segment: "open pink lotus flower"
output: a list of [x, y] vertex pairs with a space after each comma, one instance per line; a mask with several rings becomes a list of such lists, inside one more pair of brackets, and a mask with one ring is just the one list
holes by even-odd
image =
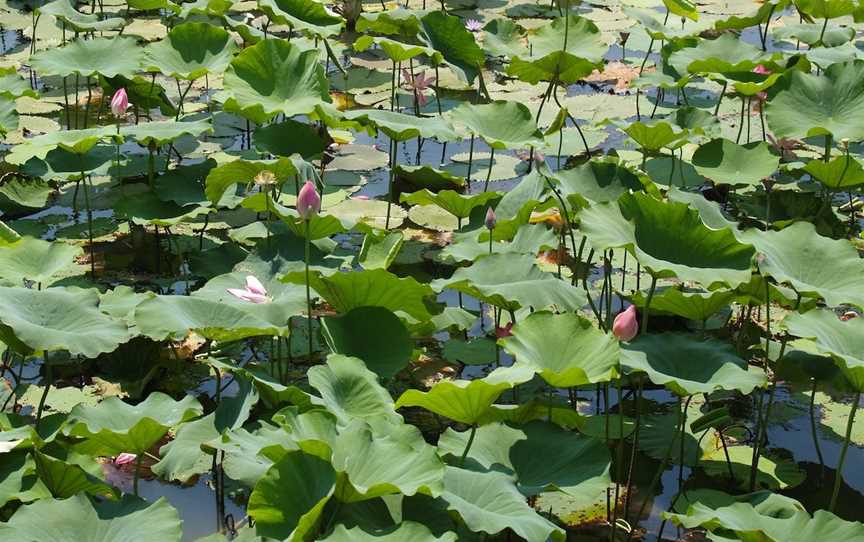
[[262, 304], [271, 301], [271, 299], [267, 294], [267, 292], [262, 283], [255, 277], [250, 275], [246, 277], [245, 289], [239, 289], [231, 288], [227, 289], [228, 293], [242, 300], [258, 304]]
[[126, 453], [124, 452], [115, 457], [113, 461], [114, 465], [120, 466], [132, 463], [137, 460], [137, 454], [131, 453]]
[[428, 97], [423, 93], [432, 87], [436, 80], [434, 76], [427, 77], [424, 71], [414, 76], [408, 69], [403, 69], [402, 75], [406, 85], [409, 89], [413, 91], [416, 100], [419, 106], [422, 107], [428, 103]]
[[617, 315], [613, 323], [612, 331], [614, 336], [621, 341], [630, 341], [638, 334], [639, 330], [636, 307], [631, 304], [625, 311]]
[[468, 19], [465, 24], [465, 28], [471, 32], [475, 32], [479, 31], [483, 28], [483, 24], [479, 21], [475, 19]]

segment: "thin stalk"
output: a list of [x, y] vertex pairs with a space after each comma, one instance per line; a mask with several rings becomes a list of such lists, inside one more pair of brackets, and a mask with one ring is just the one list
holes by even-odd
[[625, 437], [624, 436], [624, 423], [622, 379], [619, 377], [617, 381], [617, 393], [619, 424], [619, 438], [617, 447], [616, 468], [616, 474], [614, 500], [614, 504], [612, 512], [612, 527], [609, 538], [610, 542], [614, 542], [617, 529], [618, 509], [618, 504], [620, 496], [620, 484], [622, 476]]
[[626, 486], [626, 490], [624, 510], [624, 518], [629, 524], [630, 516], [630, 508], [634, 468], [638, 448], [641, 425], [641, 406], [643, 390], [643, 382], [641, 377], [634, 375], [637, 380], [637, 386], [635, 398], [635, 420], [634, 437], [631, 452]]
[[464, 450], [460, 458], [460, 467], [464, 466], [464, 463], [473, 443], [475, 436], [477, 427], [476, 423], [471, 426], [469, 437], [468, 441]]
[[484, 192], [488, 191], [488, 188], [492, 172], [495, 154], [495, 147], [492, 145], [489, 163], [489, 169], [488, 169], [484, 185]]
[[650, 304], [653, 298], [655, 291], [657, 278], [652, 273], [652, 279], [651, 284], [647, 298], [643, 317], [641, 325], [640, 333], [644, 335], [647, 331]]
[[95, 270], [95, 257], [93, 236], [92, 217], [92, 209], [90, 201], [89, 186], [88, 187], [87, 177], [82, 166], [81, 176], [83, 177], [81, 181], [84, 185], [84, 193], [88, 225], [88, 236], [91, 270], [91, 277], [95, 279], [96, 275]]
[[814, 378], [810, 396], [809, 409], [809, 414], [811, 430], [811, 434], [819, 462], [820, 466], [820, 484], [824, 480], [825, 472], [825, 464], [819, 441], [817, 430], [817, 425], [815, 413], [815, 398], [818, 381]]
[[44, 366], [46, 371], [45, 386], [38, 405], [36, 419], [36, 429], [39, 429], [44, 407], [50, 388], [53, 383], [53, 378], [52, 367], [50, 363], [45, 362]]
[[140, 470], [142, 459], [142, 454], [138, 454], [136, 457], [134, 474], [133, 481], [133, 492], [135, 496], [139, 495], [138, 485], [140, 474]]
[[305, 266], [305, 288], [307, 308], [307, 314], [308, 318], [307, 323], [309, 358], [311, 360], [313, 353], [312, 306], [311, 299], [310, 276], [309, 261], [310, 263], [310, 220], [305, 220], [304, 260]]
[[739, 129], [736, 138], [736, 144], [740, 142], [740, 139], [743, 131], [744, 123], [744, 115], [746, 104], [745, 96], [740, 99], [742, 100], [740, 117], [739, 122]]
[[836, 471], [835, 472], [835, 481], [829, 506], [827, 511], [834, 512], [842, 481], [843, 468], [849, 445], [854, 421], [861, 395], [860, 391], [855, 393], [846, 429], [844, 442]]
[[390, 219], [395, 177], [396, 147], [396, 141], [391, 138], [390, 143], [390, 168], [388, 182], [388, 190], [387, 209], [385, 223], [385, 229], [389, 230]]
[[724, 81], [723, 86], [719, 94], [718, 101], [715, 107], [714, 114], [716, 116], [718, 115], [720, 106], [724, 97], [728, 82]]
[[[472, 171], [473, 158], [474, 150], [475, 136], [472, 134], [470, 141], [469, 148], [468, 171], [467, 169], [466, 182], [467, 192], [470, 193], [470, 187]], [[491, 162], [490, 164], [490, 173], [491, 171]]]

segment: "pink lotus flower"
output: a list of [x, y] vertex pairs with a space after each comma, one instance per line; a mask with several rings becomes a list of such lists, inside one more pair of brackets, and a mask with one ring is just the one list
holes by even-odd
[[487, 211], [484, 222], [486, 227], [490, 230], [492, 230], [496, 227], [497, 219], [494, 211], [491, 206]]
[[767, 75], [771, 73], [771, 70], [764, 66], [760, 64], [753, 68], [752, 72], [758, 74], [763, 75]]
[[479, 21], [475, 19], [468, 19], [465, 24], [465, 28], [471, 32], [477, 32], [483, 29], [483, 24]]
[[505, 338], [513, 335], [511, 331], [513, 326], [513, 322], [509, 322], [502, 327], [496, 327], [495, 332], [496, 337], [500, 339], [501, 338]]
[[114, 94], [109, 105], [114, 116], [120, 118], [125, 114], [130, 104], [129, 103], [127, 94], [125, 88], [119, 88]]
[[423, 93], [427, 90], [430, 89], [435, 82], [436, 79], [433, 75], [427, 78], [425, 72], [415, 75], [411, 73], [408, 69], [403, 69], [402, 75], [406, 85], [409, 89], [413, 91], [417, 104], [421, 107], [425, 106], [428, 102], [428, 97]]
[[114, 458], [113, 462], [115, 466], [120, 466], [132, 463], [137, 460], [137, 454], [129, 453], [122, 453]]
[[271, 301], [271, 299], [267, 294], [267, 292], [262, 283], [255, 277], [250, 275], [246, 277], [245, 289], [239, 289], [231, 288], [227, 289], [228, 293], [242, 300], [258, 304], [262, 304]]
[[301, 189], [298, 195], [296, 207], [299, 214], [304, 220], [309, 220], [317, 215], [320, 209], [321, 202], [321, 198], [316, 189], [315, 185], [312, 181], [307, 180]]
[[639, 327], [635, 305], [630, 305], [625, 311], [617, 315], [614, 321], [612, 330], [613, 334], [618, 340], [627, 342], [633, 339], [639, 333]]

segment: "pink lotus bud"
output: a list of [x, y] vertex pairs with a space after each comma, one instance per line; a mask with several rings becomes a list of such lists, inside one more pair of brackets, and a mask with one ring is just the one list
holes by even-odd
[[320, 209], [321, 199], [312, 181], [307, 180], [301, 189], [298, 195], [296, 207], [299, 214], [304, 220], [309, 220], [318, 214]]
[[633, 304], [623, 312], [617, 315], [614, 321], [612, 331], [614, 336], [621, 341], [630, 341], [638, 334], [639, 330], [636, 308]]
[[134, 462], [137, 460], [137, 455], [132, 453], [122, 453], [115, 457], [113, 463], [118, 466], [120, 466]]
[[115, 117], [122, 117], [126, 112], [129, 106], [128, 97], [125, 88], [121, 88], [116, 91], [111, 100], [110, 107], [112, 112]]
[[490, 207], [487, 211], [485, 218], [485, 225], [489, 230], [493, 230], [496, 226], [497, 220], [494, 210]]

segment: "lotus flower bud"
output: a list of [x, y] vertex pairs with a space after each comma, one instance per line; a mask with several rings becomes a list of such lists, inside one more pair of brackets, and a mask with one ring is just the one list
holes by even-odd
[[492, 230], [495, 228], [497, 221], [496, 215], [493, 209], [490, 207], [487, 211], [484, 222], [486, 227], [490, 230]]
[[614, 321], [612, 331], [614, 336], [621, 341], [630, 341], [638, 334], [639, 330], [636, 308], [633, 304], [623, 312], [617, 315]]
[[114, 94], [110, 103], [110, 107], [112, 112], [115, 117], [122, 117], [126, 112], [129, 106], [128, 97], [125, 88], [119, 88]]
[[321, 198], [312, 181], [307, 180], [301, 189], [298, 195], [296, 207], [299, 214], [304, 220], [309, 220], [318, 214], [320, 208]]

